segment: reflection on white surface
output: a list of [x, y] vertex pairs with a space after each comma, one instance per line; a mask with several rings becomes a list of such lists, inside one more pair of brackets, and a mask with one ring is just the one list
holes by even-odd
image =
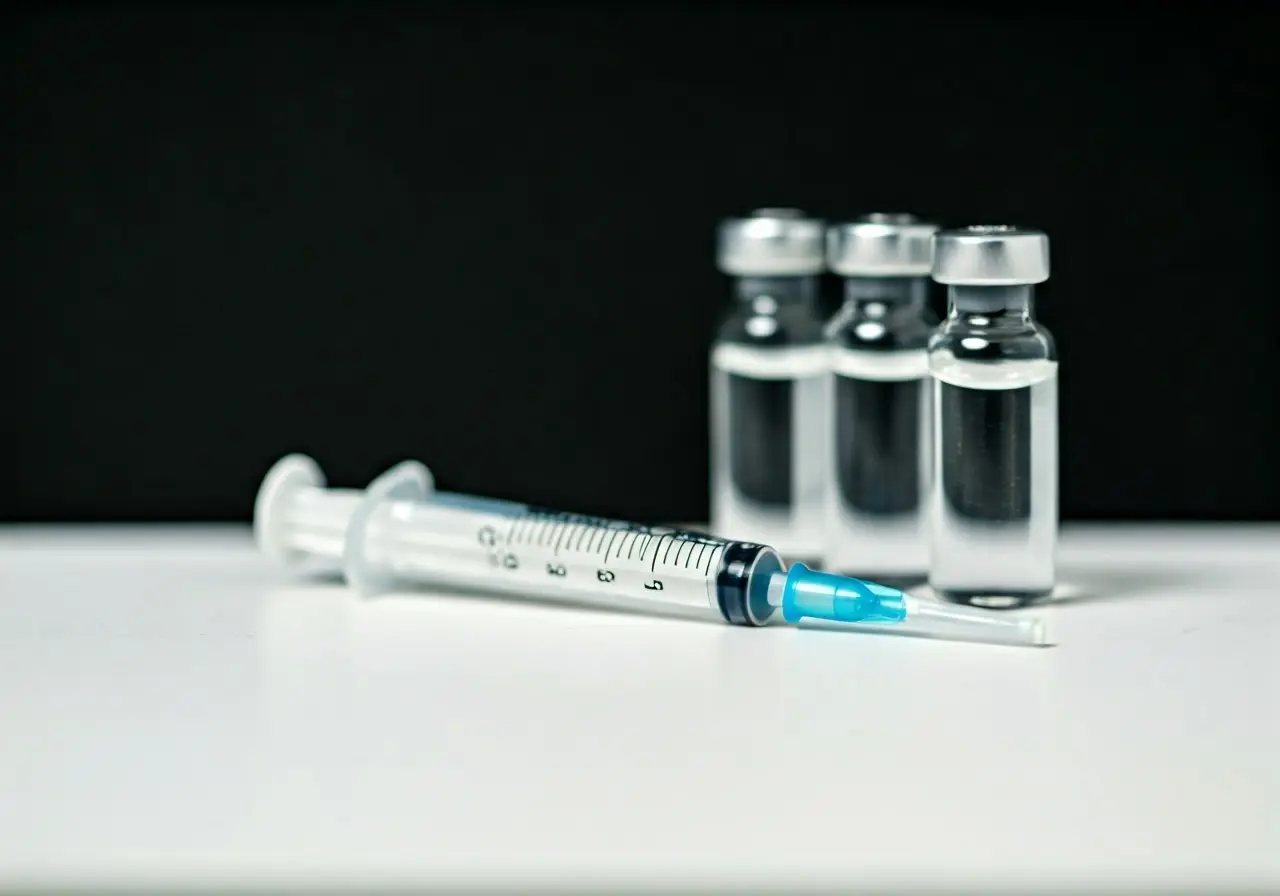
[[253, 843], [256, 807], [251, 797], [261, 779], [262, 666], [259, 661], [257, 579], [234, 566], [246, 556], [240, 545], [183, 552], [181, 563], [165, 562], [163, 539], [150, 550], [119, 549], [91, 538], [44, 553], [40, 548], [0, 554], [0, 771], [0, 887], [23, 873], [69, 875], [105, 868], [141, 869], [156, 863], [202, 862], [217, 848]]
[[678, 882], [734, 888], [812, 884], [1034, 888], [1035, 883], [1139, 882], [1152, 888], [1280, 881], [1272, 823], [1280, 793], [1275, 648], [1280, 628], [1278, 531], [1230, 530], [1220, 535], [1125, 534], [1063, 537], [1063, 579], [1092, 589], [1093, 598], [1051, 607], [1058, 649], [1039, 651], [775, 628], [760, 630], [457, 596], [396, 596], [364, 603], [338, 586], [283, 585], [248, 546], [214, 547], [204, 539], [137, 541], [122, 551], [17, 549], [0, 534], [0, 886], [28, 883], [221, 886], [410, 883], [665, 885]]

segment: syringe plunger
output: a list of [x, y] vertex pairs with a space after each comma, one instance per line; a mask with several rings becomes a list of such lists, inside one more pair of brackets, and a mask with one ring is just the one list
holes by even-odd
[[291, 454], [281, 459], [268, 471], [259, 489], [254, 509], [254, 535], [260, 549], [270, 558], [283, 565], [295, 567], [321, 559], [336, 570], [343, 555], [346, 531], [350, 518], [365, 499], [378, 500], [393, 493], [424, 499], [433, 491], [433, 479], [429, 470], [418, 461], [405, 461], [393, 467], [374, 480], [366, 489], [326, 488], [326, 480], [318, 464], [305, 454]]

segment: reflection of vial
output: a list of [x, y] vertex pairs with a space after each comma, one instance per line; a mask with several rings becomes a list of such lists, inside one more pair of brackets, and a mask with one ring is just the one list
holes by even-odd
[[1057, 359], [1052, 336], [1032, 318], [1033, 285], [1049, 279], [1049, 245], [1045, 233], [1005, 226], [945, 230], [934, 237], [933, 279], [948, 286], [948, 316], [929, 341], [929, 368], [934, 381], [936, 482], [933, 489], [930, 584], [945, 599], [989, 607], [1015, 607], [1051, 595], [1054, 586], [1057, 527]]
[[818, 306], [818, 278], [824, 263], [822, 222], [791, 209], [762, 209], [748, 217], [723, 220], [718, 232], [718, 267], [734, 279], [735, 305], [721, 326], [711, 356], [712, 525], [717, 533], [772, 545], [789, 560], [821, 557], [824, 477], [824, 398], [826, 355]]
[[845, 303], [826, 329], [831, 352], [829, 468], [826, 504], [826, 568], [900, 586], [924, 581], [928, 564], [927, 511], [931, 449], [930, 384], [926, 348], [936, 319], [927, 306], [932, 236], [937, 227], [907, 215], [878, 214], [831, 227], [827, 234], [827, 267], [844, 278]]

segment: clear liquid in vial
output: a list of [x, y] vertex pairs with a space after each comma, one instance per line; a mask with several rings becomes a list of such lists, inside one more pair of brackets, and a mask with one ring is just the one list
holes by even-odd
[[947, 358], [933, 361], [936, 478], [932, 490], [932, 522], [929, 583], [941, 597], [957, 602], [996, 608], [1020, 606], [1049, 596], [1054, 588], [1058, 514], [1057, 481], [1057, 362], [1045, 360], [990, 362], [967, 362]]
[[833, 356], [831, 393], [833, 426], [829, 464], [831, 485], [826, 500], [827, 547], [824, 564], [832, 570], [901, 587], [923, 582], [928, 564], [927, 513], [932, 447], [931, 390], [926, 353], [922, 350], [890, 351], [861, 351], [836, 348]]
[[771, 545], [789, 561], [816, 561], [822, 555], [827, 412], [826, 349], [823, 345], [792, 347], [760, 347], [721, 343], [712, 352], [712, 527], [722, 537]]

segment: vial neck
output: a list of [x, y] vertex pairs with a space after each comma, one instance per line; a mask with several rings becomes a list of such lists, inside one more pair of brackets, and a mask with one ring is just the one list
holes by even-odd
[[785, 277], [742, 277], [735, 281], [735, 295], [740, 302], [752, 302], [764, 298], [771, 299], [779, 305], [812, 305], [816, 303], [818, 291], [818, 278], [814, 276], [789, 276]]
[[948, 289], [948, 316], [952, 318], [979, 315], [995, 318], [1030, 321], [1033, 311], [1034, 287], [1030, 285], [1002, 286], [953, 286]]
[[922, 307], [926, 304], [930, 280], [926, 277], [849, 277], [844, 280], [844, 302], [846, 306], [856, 306], [866, 303], [873, 302], [903, 308]]

